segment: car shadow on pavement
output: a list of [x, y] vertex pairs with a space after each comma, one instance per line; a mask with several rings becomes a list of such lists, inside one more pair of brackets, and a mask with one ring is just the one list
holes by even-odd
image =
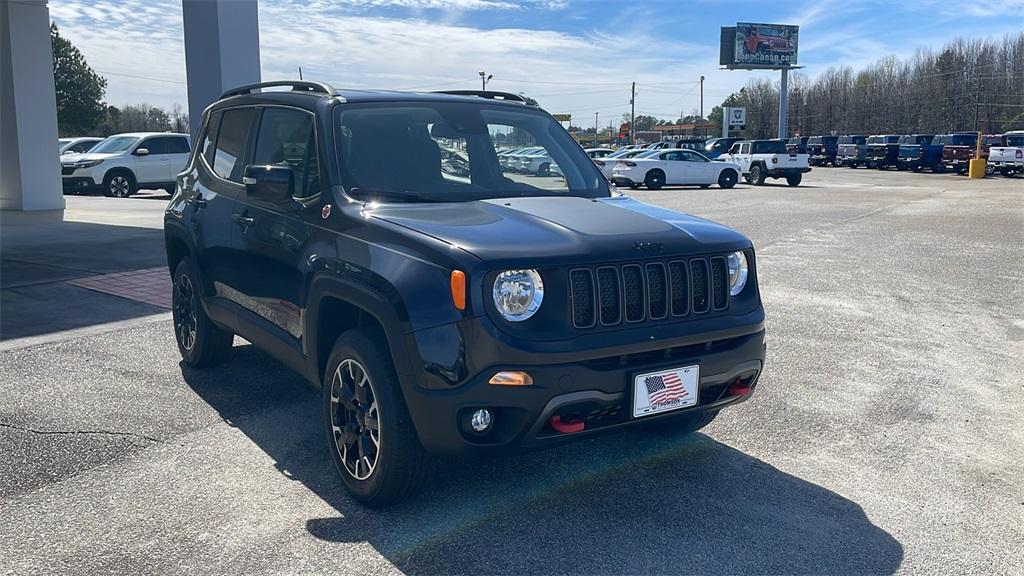
[[624, 431], [515, 457], [482, 461], [441, 461], [426, 489], [413, 500], [385, 510], [366, 509], [347, 497], [330, 459], [320, 420], [320, 396], [312, 387], [252, 346], [236, 346], [233, 360], [223, 367], [204, 371], [182, 370], [187, 383], [209, 404], [274, 459], [279, 472], [299, 482], [339, 512], [337, 516], [306, 519], [309, 534], [323, 541], [370, 545], [400, 570], [412, 573], [588, 573], [599, 574], [666, 573], [763, 573], [892, 574], [904, 556], [901, 544], [869, 520], [858, 505], [829, 490], [786, 473], [703, 434], [687, 436], [640, 430]]

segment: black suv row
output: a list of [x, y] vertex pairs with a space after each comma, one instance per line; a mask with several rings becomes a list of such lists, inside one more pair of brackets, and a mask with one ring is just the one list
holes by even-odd
[[[414, 494], [426, 476], [433, 455], [483, 456], [538, 448], [627, 426], [657, 425], [690, 431], [706, 426], [720, 410], [750, 397], [765, 361], [764, 314], [758, 290], [755, 255], [750, 240], [723, 225], [638, 202], [617, 192], [559, 123], [524, 96], [494, 92], [411, 93], [340, 90], [315, 82], [273, 82], [230, 90], [204, 113], [197, 146], [178, 182], [165, 216], [167, 259], [173, 278], [173, 322], [178, 345], [186, 366], [211, 367], [227, 360], [236, 333], [301, 374], [322, 391], [323, 431], [339, 476], [355, 499], [369, 506], [386, 505]], [[523, 143], [543, 147], [560, 170], [550, 177], [504, 173], [496, 151]], [[460, 158], [458, 171], [441, 159], [455, 154]]]

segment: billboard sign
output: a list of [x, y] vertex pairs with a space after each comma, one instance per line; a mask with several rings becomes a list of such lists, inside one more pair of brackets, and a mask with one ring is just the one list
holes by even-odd
[[722, 28], [722, 46], [720, 63], [728, 68], [754, 68], [775, 69], [795, 66], [797, 62], [799, 27], [791, 25], [752, 23], [737, 23], [736, 28]]
[[571, 121], [571, 114], [554, 114], [552, 115], [555, 120], [559, 122], [567, 122]]

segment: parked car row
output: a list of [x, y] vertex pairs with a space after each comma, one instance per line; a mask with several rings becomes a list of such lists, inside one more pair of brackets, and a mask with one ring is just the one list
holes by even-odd
[[[974, 159], [978, 146], [978, 134], [973, 131], [940, 135], [926, 134], [896, 135], [892, 134], [866, 136], [852, 135], [839, 137], [838, 151], [834, 165], [855, 168], [862, 166], [870, 168], [920, 171], [926, 168], [938, 174], [949, 170], [962, 174], [967, 174], [970, 159]], [[1024, 172], [1024, 131], [1015, 131], [1000, 135], [981, 135], [981, 158], [988, 159], [987, 170], [989, 174], [998, 172], [1006, 176], [1012, 176]]]
[[[61, 170], [64, 193], [77, 193], [101, 191], [107, 196], [118, 197], [128, 197], [134, 194], [141, 188], [165, 189], [172, 193], [175, 185], [175, 175], [185, 167], [191, 151], [190, 137], [186, 134], [164, 133], [125, 133], [111, 136], [105, 139], [72, 138], [67, 144], [69, 152], [61, 155]], [[77, 140], [85, 152], [72, 152]], [[86, 148], [84, 142], [88, 140], [98, 140]], [[239, 143], [239, 154], [244, 143]]]

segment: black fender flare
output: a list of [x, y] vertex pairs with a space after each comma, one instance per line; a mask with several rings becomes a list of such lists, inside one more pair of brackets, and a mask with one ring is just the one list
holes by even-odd
[[403, 321], [393, 303], [379, 290], [357, 282], [325, 273], [319, 273], [312, 278], [309, 285], [304, 331], [307, 362], [307, 372], [311, 380], [318, 385], [322, 385], [320, 367], [327, 358], [320, 358], [319, 333], [319, 313], [323, 299], [334, 298], [350, 304], [372, 316], [382, 326], [389, 348], [393, 363], [403, 387], [414, 384], [416, 378], [410, 354], [414, 345], [407, 337], [407, 321]]

